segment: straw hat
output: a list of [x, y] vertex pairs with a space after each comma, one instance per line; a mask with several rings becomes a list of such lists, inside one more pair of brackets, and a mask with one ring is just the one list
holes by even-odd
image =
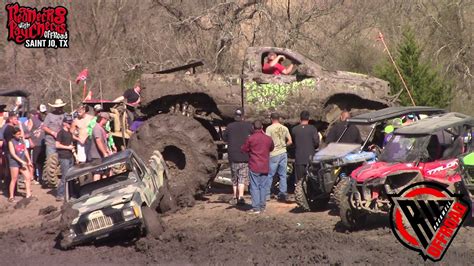
[[66, 103], [65, 103], [60, 99], [56, 99], [54, 103], [55, 104], [48, 103], [48, 105], [54, 108], [57, 108], [62, 107], [66, 105]]

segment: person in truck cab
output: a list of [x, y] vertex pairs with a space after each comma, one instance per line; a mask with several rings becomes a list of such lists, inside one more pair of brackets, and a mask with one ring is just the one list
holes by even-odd
[[278, 55], [274, 52], [270, 52], [268, 55], [267, 60], [263, 65], [262, 72], [266, 74], [281, 75], [281, 74], [288, 75], [293, 71], [294, 65], [292, 64], [286, 67], [279, 63], [284, 60], [285, 60], [285, 56], [283, 55]]

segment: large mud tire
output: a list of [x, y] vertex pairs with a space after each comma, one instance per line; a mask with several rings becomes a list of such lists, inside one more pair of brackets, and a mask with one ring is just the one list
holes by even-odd
[[343, 178], [334, 186], [333, 191], [333, 198], [335, 206], [339, 209], [341, 203], [346, 197], [347, 192], [350, 185], [350, 178]]
[[302, 210], [307, 211], [315, 211], [324, 209], [327, 206], [329, 199], [324, 198], [315, 200], [311, 198], [311, 189], [308, 185], [306, 178], [302, 178], [304, 179], [299, 180], [295, 187], [295, 199], [297, 204]]
[[156, 212], [150, 208], [144, 205], [141, 209], [143, 218], [144, 226], [144, 230], [143, 232], [145, 236], [148, 236], [156, 239], [160, 237], [160, 235], [164, 232], [164, 228], [160, 218]]
[[356, 230], [365, 226], [367, 219], [367, 214], [362, 211], [352, 208], [350, 205], [349, 199], [347, 194], [346, 193], [346, 197], [340, 201], [340, 206], [339, 204], [340, 212], [340, 216], [342, 224], [346, 229], [351, 230]]
[[177, 210], [176, 202], [172, 196], [170, 192], [169, 183], [168, 179], [169, 173], [168, 168], [164, 159], [162, 155], [159, 151], [154, 151], [149, 161], [149, 165], [151, 170], [158, 178], [159, 193], [157, 198], [155, 202], [152, 206], [152, 208], [160, 213], [172, 212]]
[[43, 174], [43, 180], [45, 180], [48, 187], [50, 187], [54, 188], [58, 185], [61, 174], [59, 161], [57, 153], [53, 153], [47, 157], [44, 165]]
[[158, 115], [146, 121], [134, 135], [133, 134], [128, 145], [139, 154], [142, 158], [150, 158], [154, 151], [160, 151], [169, 167], [169, 174], [168, 178], [171, 194], [176, 201], [178, 206], [183, 207], [195, 205], [194, 197], [204, 193], [210, 181], [214, 178], [217, 173], [218, 166], [217, 159], [218, 158], [217, 147], [210, 133], [198, 121], [191, 117], [173, 114], [165, 114], [163, 115]]

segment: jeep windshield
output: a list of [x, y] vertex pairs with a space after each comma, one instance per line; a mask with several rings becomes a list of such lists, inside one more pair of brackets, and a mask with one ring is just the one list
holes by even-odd
[[421, 148], [424, 144], [427, 136], [402, 135], [392, 135], [392, 136], [384, 148], [380, 156], [380, 160], [386, 162], [412, 162], [416, 160], [419, 156], [420, 146]]
[[[70, 178], [67, 182], [66, 193], [68, 201], [79, 199], [84, 196], [88, 196], [107, 191], [110, 189], [116, 189], [117, 185], [120, 184], [126, 185], [137, 181], [137, 176], [133, 171], [131, 165], [126, 162], [120, 162], [118, 163], [96, 168], [93, 173], [88, 173]], [[101, 177], [94, 181], [94, 173], [96, 177], [100, 176]]]

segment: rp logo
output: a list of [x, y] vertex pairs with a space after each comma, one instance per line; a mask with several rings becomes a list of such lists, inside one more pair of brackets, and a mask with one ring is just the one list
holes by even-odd
[[394, 234], [401, 243], [408, 248], [419, 252], [425, 261], [429, 259], [433, 261], [437, 261], [441, 260], [465, 219], [470, 210], [469, 204], [459, 195], [453, 194], [442, 186], [438, 184], [429, 182], [422, 182], [413, 184], [405, 188], [398, 194], [392, 195], [388, 195], [392, 204], [390, 214], [390, 223]]

